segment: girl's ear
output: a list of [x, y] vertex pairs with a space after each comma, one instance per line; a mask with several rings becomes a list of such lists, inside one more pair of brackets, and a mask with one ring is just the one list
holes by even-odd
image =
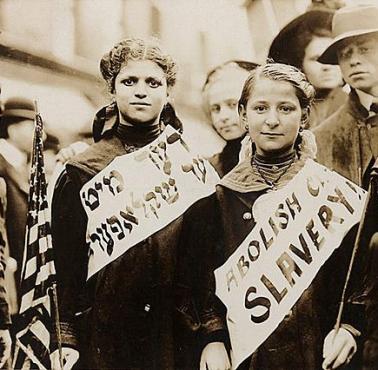
[[245, 105], [240, 105], [239, 111], [239, 115], [243, 122], [247, 120], [246, 110], [244, 106]]
[[244, 106], [242, 104], [239, 109], [239, 114], [241, 123], [243, 128], [244, 128], [247, 132], [249, 128], [248, 126], [248, 122], [246, 110]]

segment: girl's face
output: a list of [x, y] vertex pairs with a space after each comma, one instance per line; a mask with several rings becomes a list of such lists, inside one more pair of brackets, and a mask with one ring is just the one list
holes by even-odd
[[243, 85], [248, 76], [248, 72], [240, 69], [241, 70], [236, 70], [224, 75], [209, 86], [207, 94], [212, 123], [215, 129], [222, 138], [227, 141], [238, 138], [245, 134], [245, 131], [240, 122], [237, 108]]
[[121, 123], [125, 121], [128, 123], [139, 123], [154, 122], [159, 119], [160, 114], [164, 106], [167, 102], [168, 92], [166, 77], [163, 70], [154, 62], [149, 60], [137, 60], [139, 61], [129, 60], [126, 65], [122, 67], [115, 80], [115, 97], [120, 114]]
[[317, 60], [330, 44], [332, 39], [328, 37], [322, 37], [314, 36], [310, 43], [306, 46], [302, 67], [310, 83], [317, 89], [333, 89], [342, 85], [342, 78], [340, 69], [338, 65], [330, 65], [319, 63]]
[[250, 138], [255, 145], [257, 154], [266, 156], [283, 154], [292, 151], [301, 125], [302, 110], [294, 87], [288, 81], [275, 81], [262, 77], [257, 79], [249, 97], [246, 107], [241, 108], [242, 121], [248, 124]]

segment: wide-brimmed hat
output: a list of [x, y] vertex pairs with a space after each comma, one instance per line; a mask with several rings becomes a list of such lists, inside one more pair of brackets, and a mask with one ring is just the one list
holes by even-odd
[[332, 23], [332, 31], [333, 41], [320, 57], [318, 59], [319, 62], [326, 64], [338, 64], [337, 51], [341, 41], [357, 36], [378, 32], [378, 6], [372, 5], [361, 5], [355, 6], [345, 7], [335, 12]]
[[22, 118], [34, 120], [35, 116], [35, 108], [32, 100], [21, 97], [12, 97], [5, 101], [2, 114], [2, 117], [7, 117]]
[[8, 128], [10, 125], [14, 125], [26, 119], [30, 120], [34, 120], [35, 116], [35, 109], [34, 105], [32, 101], [23, 97], [11, 97], [5, 101], [1, 115], [0, 134], [0, 138], [8, 138]]
[[311, 10], [304, 13], [294, 19], [283, 28], [274, 39], [270, 47], [268, 57], [273, 59], [276, 62], [294, 65], [300, 69], [303, 61], [297, 59], [303, 59], [304, 51], [299, 49], [298, 39], [302, 33], [308, 31], [312, 33], [320, 29], [324, 29], [331, 32], [332, 22], [334, 11], [324, 9], [320, 10]]

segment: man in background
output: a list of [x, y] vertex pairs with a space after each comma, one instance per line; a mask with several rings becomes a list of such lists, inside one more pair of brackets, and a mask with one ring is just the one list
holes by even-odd
[[[7, 264], [9, 270], [15, 272], [16, 287], [19, 285], [22, 263], [28, 202], [28, 182], [30, 154], [32, 149], [32, 145], [34, 128], [34, 120], [35, 114], [33, 102], [27, 99], [19, 97], [12, 97], [4, 102], [4, 109], [1, 116], [0, 129], [0, 175], [5, 180], [6, 186], [6, 198], [7, 202], [6, 215], [6, 227], [9, 244], [9, 249], [11, 258]], [[9, 292], [12, 303], [12, 314], [17, 313], [17, 294], [14, 290]]]
[[349, 84], [351, 89], [347, 102], [335, 113], [314, 130], [317, 139], [318, 149], [318, 161], [367, 189], [369, 184], [372, 180], [372, 200], [367, 208], [359, 246], [359, 253], [370, 266], [369, 270], [359, 264], [355, 264], [354, 268], [357, 273], [350, 281], [357, 292], [361, 291], [361, 283], [363, 279], [362, 294], [356, 294], [356, 303], [363, 303], [366, 308], [366, 327], [363, 360], [365, 370], [377, 369], [378, 353], [378, 328], [376, 324], [378, 320], [378, 282], [377, 265], [371, 261], [377, 261], [378, 245], [377, 203], [376, 168], [374, 164], [378, 157], [378, 10], [378, 6], [343, 7], [334, 14], [332, 30], [334, 41], [318, 59], [321, 63], [334, 64], [339, 64], [345, 82]]

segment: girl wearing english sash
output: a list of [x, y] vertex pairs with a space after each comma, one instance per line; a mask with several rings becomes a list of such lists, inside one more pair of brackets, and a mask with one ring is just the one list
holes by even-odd
[[[55, 189], [52, 208], [52, 234], [56, 260], [61, 328], [65, 369], [72, 367], [94, 369], [158, 369], [193, 368], [194, 355], [191, 333], [200, 327], [196, 314], [191, 313], [192, 305], [186, 284], [177, 284], [177, 247], [181, 234], [183, 219], [182, 215], [162, 229], [136, 245], [103, 268], [87, 282], [89, 248], [86, 239], [87, 216], [81, 203], [80, 192], [81, 187], [108, 165], [116, 157], [130, 153], [149, 144], [157, 138], [168, 123], [179, 130], [181, 125], [168, 101], [169, 94], [176, 80], [176, 64], [171, 57], [163, 52], [156, 40], [126, 39], [113, 47], [101, 60], [100, 69], [114, 99], [113, 103], [102, 109], [96, 116], [94, 126], [94, 138], [96, 142], [85, 151], [70, 160]], [[193, 352], [187, 357], [187, 347]], [[54, 355], [57, 361], [57, 350]]]
[[[249, 133], [252, 143], [252, 156], [243, 161], [220, 181], [215, 194], [198, 202], [196, 206], [208, 221], [196, 232], [197, 240], [195, 247], [189, 246], [185, 249], [192, 252], [193, 260], [200, 259], [209, 265], [202, 268], [202, 282], [210, 283], [207, 293], [198, 281], [193, 281], [193, 289], [200, 311], [203, 349], [201, 359], [200, 370], [230, 369], [230, 346], [226, 326], [226, 308], [214, 293], [215, 285], [214, 270], [224, 264], [251, 231], [256, 223], [252, 208], [256, 200], [261, 196], [285, 187], [303, 167], [308, 160], [315, 157], [316, 147], [311, 133], [304, 129], [310, 113], [310, 108], [314, 95], [314, 89], [303, 74], [296, 67], [275, 63], [270, 63], [253, 70], [245, 83], [239, 103], [240, 120]], [[336, 335], [332, 329], [335, 323], [341, 294], [353, 246], [352, 231], [350, 231], [340, 246], [319, 270], [315, 278], [279, 325], [251, 356], [240, 365], [239, 369], [262, 370], [304, 370], [333, 369], [349, 363], [350, 369], [357, 369], [352, 359], [356, 351], [356, 343], [360, 333], [359, 313], [354, 311], [353, 305], [347, 305], [342, 320], [342, 324]]]

